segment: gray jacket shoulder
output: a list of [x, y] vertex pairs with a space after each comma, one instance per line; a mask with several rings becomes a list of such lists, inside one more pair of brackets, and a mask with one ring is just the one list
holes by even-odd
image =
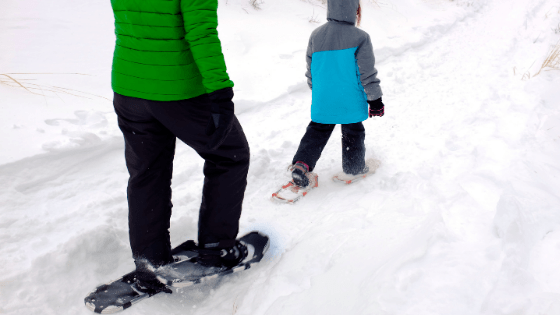
[[333, 50], [339, 50], [357, 47], [369, 37], [367, 33], [347, 23], [333, 22], [327, 22], [327, 23], [319, 27], [313, 31], [310, 37], [310, 41], [313, 47], [313, 52]]
[[348, 23], [336, 22], [330, 21], [314, 30], [311, 35], [309, 40], [306, 57], [307, 65], [307, 69], [306, 76], [309, 87], [312, 88], [311, 64], [313, 53], [323, 51], [342, 50], [352, 48], [357, 48], [356, 53], [356, 59], [360, 74], [360, 80], [366, 94], [368, 100], [374, 100], [379, 98], [383, 95], [380, 86], [380, 81], [377, 77], [377, 71], [375, 67], [375, 58], [370, 37], [368, 33]]

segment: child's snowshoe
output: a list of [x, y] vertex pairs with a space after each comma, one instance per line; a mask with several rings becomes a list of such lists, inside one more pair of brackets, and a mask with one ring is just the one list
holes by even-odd
[[346, 184], [350, 184], [367, 177], [369, 175], [374, 173], [379, 167], [381, 163], [379, 160], [373, 159], [368, 159], [365, 163], [366, 165], [363, 171], [356, 175], [348, 174], [341, 172], [333, 176], [333, 181], [342, 183]]
[[311, 190], [318, 187], [318, 175], [308, 171], [308, 166], [301, 162], [297, 162], [296, 164], [290, 166], [289, 169], [292, 173], [292, 180], [282, 186], [279, 190], [272, 194], [271, 200], [292, 204], [298, 201], [303, 197]]

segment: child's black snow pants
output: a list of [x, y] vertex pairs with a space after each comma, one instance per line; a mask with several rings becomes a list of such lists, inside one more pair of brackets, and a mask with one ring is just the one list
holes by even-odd
[[176, 140], [178, 138], [196, 151], [205, 161], [203, 172], [205, 176], [198, 225], [198, 242], [204, 244], [222, 241], [232, 241], [236, 239], [249, 166], [249, 147], [241, 126], [235, 117], [233, 127], [223, 144], [213, 152], [205, 148], [211, 136], [206, 135], [206, 126], [211, 116], [209, 101], [207, 95], [180, 101], [152, 101], [115, 94], [114, 104], [119, 126], [123, 133], [125, 141], [125, 159], [130, 176], [127, 189], [129, 210], [129, 236], [134, 259], [144, 258], [153, 264], [161, 265], [171, 261], [169, 228], [172, 205], [171, 200], [171, 182]]
[[[350, 124], [341, 124], [342, 134], [342, 161], [343, 171], [348, 174], [359, 174], [365, 167], [365, 130], [362, 122]], [[310, 167], [309, 171], [313, 170], [319, 158], [333, 131], [335, 124], [322, 124], [311, 121], [307, 128], [307, 130], [301, 141], [297, 151], [293, 159], [292, 164], [301, 161], [305, 163]]]

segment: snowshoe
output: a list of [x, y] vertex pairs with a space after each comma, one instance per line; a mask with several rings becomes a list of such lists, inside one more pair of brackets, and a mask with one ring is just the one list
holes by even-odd
[[342, 183], [347, 184], [351, 184], [355, 182], [365, 178], [369, 175], [374, 173], [379, 167], [381, 163], [379, 160], [373, 159], [368, 159], [365, 163], [366, 165], [363, 171], [355, 175], [351, 174], [347, 174], [343, 172], [338, 173], [333, 176], [333, 181]]
[[209, 266], [196, 262], [198, 258], [207, 255], [200, 250], [193, 241], [187, 241], [171, 251], [175, 262], [158, 268], [154, 271], [157, 283], [138, 281], [136, 271], [131, 272], [116, 280], [99, 286], [88, 295], [84, 300], [86, 307], [95, 313], [104, 314], [111, 314], [123, 311], [139, 302], [162, 292], [171, 293], [171, 287], [183, 287], [199, 283], [211, 279], [250, 268], [253, 265], [261, 261], [270, 244], [267, 236], [258, 232], [252, 232], [238, 239], [239, 246], [236, 242], [236, 247], [241, 256], [233, 255], [242, 259], [233, 266], [229, 265], [232, 252], [228, 252], [223, 256], [225, 264]]
[[[306, 165], [300, 167], [299, 162], [294, 165], [292, 165], [287, 169], [292, 172], [292, 180], [282, 186], [279, 190], [272, 194], [271, 200], [285, 203], [292, 204], [298, 201], [303, 197], [307, 195], [310, 190], [318, 187], [318, 175], [307, 171]], [[301, 184], [307, 184], [306, 186], [302, 186]]]

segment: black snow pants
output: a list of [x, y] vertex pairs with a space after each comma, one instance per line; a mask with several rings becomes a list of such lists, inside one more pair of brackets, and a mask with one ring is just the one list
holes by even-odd
[[[348, 174], [359, 174], [365, 167], [365, 130], [362, 122], [347, 124], [341, 124], [342, 134], [342, 161], [343, 171]], [[309, 166], [309, 171], [313, 171], [319, 158], [333, 131], [335, 124], [322, 124], [311, 121], [307, 128], [307, 130], [301, 141], [297, 151], [293, 159], [292, 164], [301, 161], [305, 163]]]
[[206, 135], [206, 127], [211, 115], [208, 96], [204, 95], [190, 99], [178, 101], [154, 101], [114, 94], [114, 105], [118, 118], [118, 123], [125, 140], [125, 158], [130, 177], [127, 190], [129, 213], [129, 237], [134, 259], [144, 258], [156, 266], [172, 261], [169, 231], [172, 205], [171, 200], [171, 183], [176, 137], [192, 148], [205, 160], [203, 172], [205, 176], [198, 225], [198, 241], [202, 244], [224, 241], [233, 243], [237, 236], [249, 165], [249, 147], [241, 126], [235, 117], [232, 129], [221, 146], [213, 151], [207, 150], [206, 145], [211, 136]]

